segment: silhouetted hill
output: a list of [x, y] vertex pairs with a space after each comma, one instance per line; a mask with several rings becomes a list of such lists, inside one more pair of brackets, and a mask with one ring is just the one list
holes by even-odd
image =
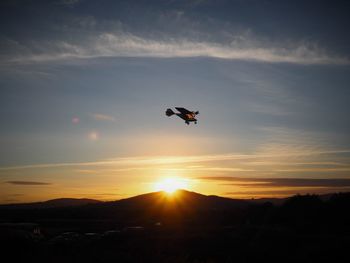
[[103, 202], [99, 202], [95, 200], [80, 200], [80, 204], [74, 200], [66, 199], [56, 200], [39, 203], [0, 206], [0, 218], [5, 221], [33, 221], [38, 222], [44, 220], [83, 220], [112, 220], [116, 223], [123, 225], [151, 223], [158, 222], [176, 223], [183, 222], [192, 222], [196, 221], [198, 217], [203, 217], [203, 223], [217, 220], [234, 218], [231, 214], [235, 214], [234, 221], [241, 219], [238, 215], [237, 210], [250, 206], [252, 202], [245, 200], [239, 200], [214, 196], [208, 196], [184, 190], [179, 190], [172, 195], [162, 192], [154, 192], [116, 201]]
[[228, 209], [234, 207], [244, 206], [249, 204], [249, 202], [245, 200], [234, 199], [221, 197], [212, 195], [210, 196], [203, 195], [198, 193], [184, 190], [177, 190], [174, 194], [170, 195], [162, 191], [144, 194], [129, 198], [111, 202], [107, 202], [103, 205], [111, 205], [119, 208], [128, 209], [146, 209], [163, 207], [164, 208], [185, 209], [189, 208], [199, 210], [207, 210]]
[[[33, 261], [38, 262], [137, 262], [266, 262], [350, 262], [348, 250], [350, 246], [350, 193], [339, 193], [326, 196], [310, 195], [298, 195], [284, 199], [283, 204], [275, 205], [267, 199], [259, 200], [238, 200], [207, 195], [181, 190], [172, 196], [162, 192], [149, 193], [117, 201], [91, 203], [75, 206], [42, 207], [28, 206], [0, 206], [0, 244], [5, 254], [15, 262]], [[64, 205], [72, 203], [60, 200], [52, 202]]]
[[[302, 196], [309, 196], [308, 194], [304, 195], [298, 195], [298, 194], [296, 195], [287, 197], [273, 198], [259, 198], [249, 199], [248, 201], [252, 202], [250, 203], [259, 204], [270, 203], [277, 206], [281, 206], [282, 205], [290, 199], [297, 196], [299, 197]], [[328, 193], [326, 194], [317, 195], [321, 200], [326, 202], [330, 200], [333, 197], [339, 193]]]
[[[45, 220], [85, 220], [109, 220], [119, 225], [138, 225], [153, 224], [157, 222], [182, 225], [187, 224], [193, 225], [199, 223], [203, 225], [235, 225], [247, 222], [251, 224], [273, 224], [306, 226], [313, 223], [323, 225], [336, 220], [345, 222], [349, 219], [350, 195], [346, 193], [323, 196], [311, 195], [297, 195], [289, 198], [273, 200], [265, 199], [249, 200], [233, 199], [216, 196], [208, 196], [184, 190], [179, 190], [172, 195], [162, 192], [154, 192], [116, 201], [103, 202], [89, 199], [57, 199], [44, 202], [28, 204], [4, 205], [0, 206], [0, 219], [4, 222], [18, 221], [41, 222]], [[332, 215], [337, 215], [337, 219]]]
[[289, 198], [255, 198], [253, 199], [249, 199], [249, 202], [253, 204], [259, 204], [270, 203], [277, 206], [281, 205]]
[[0, 209], [2, 207], [8, 208], [19, 209], [25, 208], [29, 209], [36, 208], [34, 209], [47, 208], [56, 208], [63, 207], [78, 206], [90, 204], [100, 203], [101, 201], [93, 199], [81, 198], [82, 199], [72, 198], [57, 198], [59, 199], [54, 199], [46, 201], [41, 202], [25, 203], [8, 204], [0, 205]]
[[234, 211], [250, 205], [249, 201], [226, 198], [215, 196], [208, 196], [183, 190], [179, 190], [171, 195], [164, 192], [154, 192], [116, 201], [93, 204], [70, 211], [70, 215], [74, 214], [78, 217], [106, 219], [112, 219], [116, 222], [132, 224], [142, 224], [145, 222], [166, 222], [171, 223], [178, 222], [193, 222], [198, 216], [202, 216], [209, 221], [219, 213], [223, 213], [223, 211]]

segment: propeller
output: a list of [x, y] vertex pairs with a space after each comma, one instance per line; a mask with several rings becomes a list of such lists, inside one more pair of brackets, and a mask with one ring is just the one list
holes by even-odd
[[199, 115], [199, 111], [197, 111], [193, 113], [196, 115]]

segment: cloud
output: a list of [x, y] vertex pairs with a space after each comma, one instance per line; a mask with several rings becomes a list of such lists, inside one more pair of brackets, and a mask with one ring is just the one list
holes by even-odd
[[[335, 189], [321, 188], [297, 188], [285, 189], [279, 190], [278, 188], [274, 188], [276, 189], [262, 190], [250, 189], [237, 191], [225, 192], [222, 193], [223, 196], [227, 196], [235, 198], [248, 198], [246, 197], [253, 198], [277, 198], [286, 197], [299, 194], [319, 194], [317, 195], [323, 194], [334, 193]], [[342, 191], [346, 192], [350, 190], [350, 188], [340, 188], [342, 189], [337, 189], [337, 191], [342, 192]]]
[[12, 194], [7, 194], [7, 196], [12, 196], [13, 197], [20, 196], [24, 196], [24, 194], [22, 194], [16, 193], [18, 194], [14, 193]]
[[115, 122], [115, 117], [109, 115], [97, 113], [95, 113], [91, 115], [95, 120], [102, 121], [106, 121]]
[[12, 58], [8, 62], [22, 63], [43, 62], [70, 59], [97, 58], [104, 57], [144, 57], [167, 58], [206, 57], [231, 60], [258, 61], [272, 63], [320, 64], [349, 64], [350, 58], [333, 55], [314, 44], [306, 42], [294, 43], [280, 43], [278, 44], [260, 41], [251, 37], [245, 37], [235, 36], [233, 41], [226, 43], [213, 42], [182, 38], [162, 37], [164, 38], [154, 39], [137, 36], [133, 34], [124, 32], [104, 32], [80, 41], [80, 43], [63, 41], [49, 42], [42, 41], [41, 43], [34, 44], [32, 48], [16, 42], [16, 45], [27, 52]]
[[51, 183], [44, 182], [28, 181], [6, 181], [8, 182], [4, 182], [8, 184], [19, 185], [25, 185], [38, 186], [47, 185], [51, 185]]
[[165, 168], [160, 170], [171, 171], [183, 171], [181, 170], [190, 171], [188, 170], [195, 171], [208, 171], [227, 172], [253, 172], [257, 170], [249, 169], [234, 167], [208, 167], [204, 166], [202, 167], [190, 167], [172, 168]]
[[[105, 166], [130, 166], [153, 165], [163, 165], [186, 164], [193, 164], [209, 162], [227, 161], [250, 160], [254, 160], [263, 161], [272, 159], [273, 160], [277, 158], [280, 161], [283, 157], [288, 161], [290, 157], [305, 157], [325, 155], [335, 155], [339, 154], [350, 153], [350, 149], [336, 149], [332, 150], [314, 149], [302, 149], [299, 151], [295, 149], [294, 151], [277, 151], [276, 153], [270, 152], [266, 153], [246, 154], [237, 154], [233, 153], [225, 154], [203, 155], [179, 156], [160, 156], [138, 157], [123, 157], [107, 159], [99, 161], [85, 162], [48, 163], [40, 164], [35, 164], [14, 166], [0, 167], [0, 171], [11, 170], [44, 168], [67, 167], [82, 167]], [[211, 167], [215, 170], [223, 170], [219, 167]], [[239, 169], [240, 168], [227, 169], [231, 171]], [[203, 169], [200, 166], [199, 169]]]
[[10, 202], [17, 202], [20, 200], [16, 199], [9, 198], [7, 199], [3, 199], [3, 202], [7, 203]]
[[219, 181], [230, 182], [230, 185], [240, 186], [247, 187], [328, 187], [326, 188], [335, 187], [335, 188], [342, 187], [350, 187], [350, 179], [340, 178], [319, 179], [307, 178], [253, 178], [231, 177], [200, 177], [199, 180], [206, 180]]

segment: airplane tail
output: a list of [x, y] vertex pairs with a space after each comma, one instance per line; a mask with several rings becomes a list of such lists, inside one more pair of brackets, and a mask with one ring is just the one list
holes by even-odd
[[170, 117], [171, 116], [175, 114], [175, 113], [172, 109], [168, 108], [166, 111], [166, 116]]

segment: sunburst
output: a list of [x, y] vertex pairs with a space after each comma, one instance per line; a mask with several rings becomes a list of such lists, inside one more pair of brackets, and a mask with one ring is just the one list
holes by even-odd
[[156, 191], [163, 191], [169, 194], [171, 194], [175, 192], [176, 190], [180, 189], [184, 189], [188, 187], [188, 185], [187, 181], [181, 178], [171, 177], [173, 178], [167, 178], [155, 183], [155, 187], [154, 187]]

